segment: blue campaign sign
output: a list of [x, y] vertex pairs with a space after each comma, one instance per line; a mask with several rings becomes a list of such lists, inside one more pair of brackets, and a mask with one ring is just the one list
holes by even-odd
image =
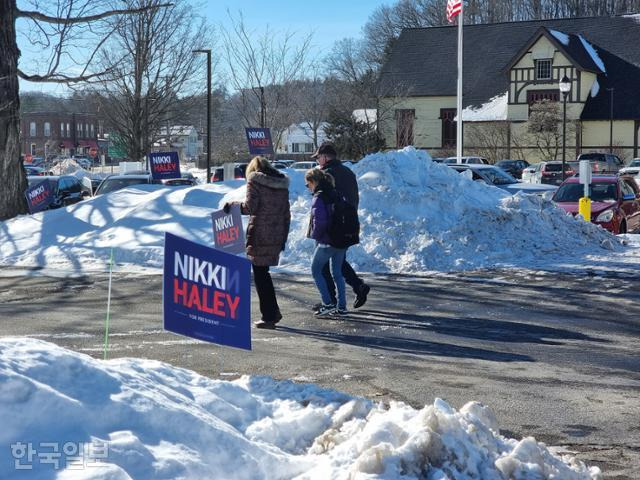
[[213, 343], [251, 350], [250, 294], [251, 264], [247, 259], [223, 252], [207, 246], [187, 240], [169, 233], [165, 233], [165, 251], [163, 281], [163, 313], [165, 330]]
[[269, 128], [245, 128], [248, 144], [250, 154], [255, 155], [269, 155], [274, 153], [270, 130]]
[[181, 177], [179, 162], [179, 158], [177, 152], [156, 152], [149, 154], [149, 162], [153, 180], [159, 180], [177, 178]]
[[233, 204], [228, 214], [221, 210], [212, 212], [212, 218], [214, 241], [216, 248], [228, 253], [237, 254], [245, 252], [245, 240], [240, 207], [238, 204]]
[[30, 213], [36, 213], [41, 211], [47, 209], [53, 200], [53, 190], [51, 182], [47, 179], [42, 179], [44, 180], [31, 186], [26, 190], [25, 195], [27, 200]]

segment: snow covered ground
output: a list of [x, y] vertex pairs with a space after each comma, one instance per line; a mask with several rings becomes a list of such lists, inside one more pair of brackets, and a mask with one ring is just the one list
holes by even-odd
[[0, 338], [0, 444], [12, 447], [0, 449], [0, 478], [121, 480], [128, 479], [328, 479], [529, 479], [540, 478], [569, 480], [602, 478], [599, 468], [589, 467], [569, 456], [556, 456], [530, 436], [519, 441], [501, 436], [495, 417], [487, 407], [471, 401], [458, 411], [439, 399], [419, 411], [399, 402], [387, 406], [311, 385], [275, 381], [264, 377], [243, 377], [233, 382], [214, 380], [156, 361], [135, 359], [97, 360], [36, 339]]
[[[549, 201], [535, 196], [510, 196], [500, 189], [475, 182], [443, 165], [431, 162], [427, 154], [410, 148], [404, 150], [370, 155], [353, 167], [360, 184], [361, 244], [349, 249], [349, 258], [359, 271], [422, 274], [436, 271], [446, 272], [497, 267], [596, 272], [612, 270], [620, 274], [634, 274], [640, 264], [640, 241], [637, 236], [616, 237], [596, 226], [568, 216]], [[97, 197], [66, 208], [0, 222], [0, 266], [34, 267], [61, 272], [103, 271], [112, 248], [117, 265], [129, 272], [157, 272], [162, 264], [163, 237], [165, 230], [206, 244], [212, 244], [211, 211], [220, 208], [226, 200], [243, 200], [245, 191], [244, 181], [235, 181], [184, 188], [144, 185]], [[287, 271], [308, 272], [313, 243], [306, 236], [310, 197], [304, 186], [303, 171], [286, 170], [291, 179], [290, 197], [293, 218], [290, 235], [280, 268]]]

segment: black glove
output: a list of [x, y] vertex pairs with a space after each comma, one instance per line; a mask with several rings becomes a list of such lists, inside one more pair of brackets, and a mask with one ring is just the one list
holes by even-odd
[[225, 214], [228, 214], [230, 212], [231, 204], [232, 203], [225, 203], [223, 207], [223, 210]]

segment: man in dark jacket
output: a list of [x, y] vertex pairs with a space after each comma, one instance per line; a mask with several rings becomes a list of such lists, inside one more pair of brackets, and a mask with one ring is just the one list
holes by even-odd
[[[359, 194], [357, 180], [354, 173], [337, 159], [337, 153], [333, 145], [329, 143], [323, 143], [311, 157], [315, 158], [323, 171], [332, 175], [335, 181], [335, 189], [345, 200], [357, 209], [359, 202]], [[365, 304], [370, 288], [363, 280], [359, 278], [347, 260], [345, 254], [345, 259], [342, 265], [342, 272], [347, 284], [351, 286], [356, 296], [353, 307], [358, 308]], [[328, 262], [323, 269], [323, 275], [327, 283], [332, 300], [335, 302], [336, 296], [336, 291]]]

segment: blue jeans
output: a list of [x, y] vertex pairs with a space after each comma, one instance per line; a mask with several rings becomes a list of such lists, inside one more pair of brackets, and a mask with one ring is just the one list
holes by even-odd
[[345, 280], [342, 273], [342, 267], [347, 249], [339, 249], [331, 246], [325, 247], [316, 246], [311, 267], [313, 277], [322, 299], [322, 303], [326, 305], [333, 303], [331, 297], [327, 283], [322, 273], [323, 267], [329, 262], [332, 277], [337, 287], [338, 299], [338, 307], [342, 309], [346, 309]]

